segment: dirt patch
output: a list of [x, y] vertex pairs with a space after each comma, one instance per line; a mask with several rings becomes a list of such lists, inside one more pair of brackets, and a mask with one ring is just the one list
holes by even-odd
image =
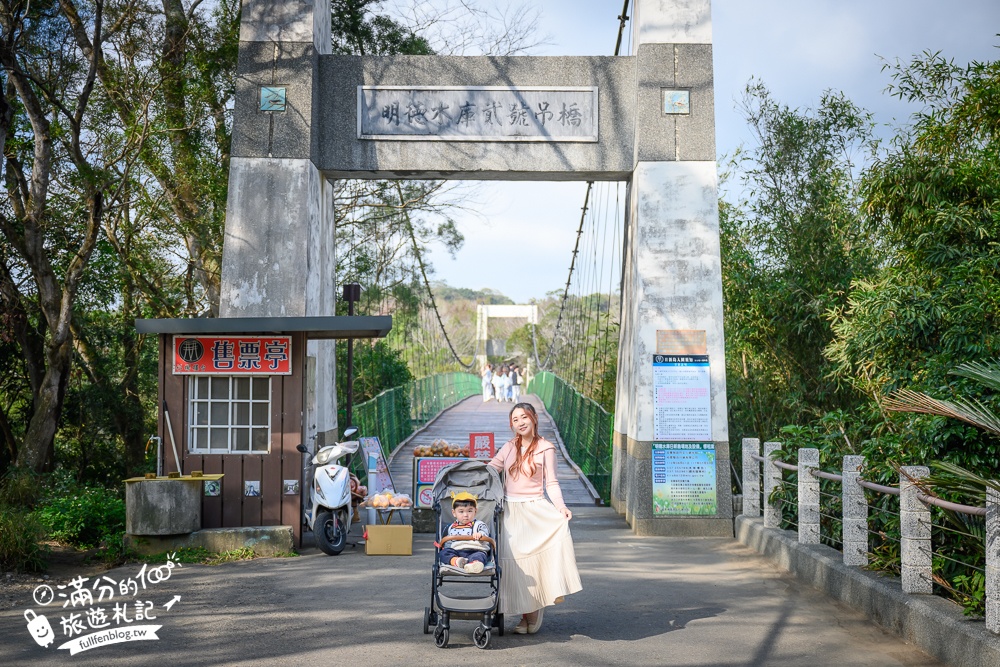
[[54, 589], [59, 585], [65, 585], [73, 579], [79, 576], [87, 578], [105, 571], [109, 568], [103, 563], [94, 560], [97, 550], [79, 550], [75, 548], [55, 543], [46, 543], [50, 550], [47, 572], [40, 574], [25, 574], [13, 572], [0, 572], [0, 610], [4, 610], [34, 606], [32, 595], [35, 588], [41, 584], [46, 584]]

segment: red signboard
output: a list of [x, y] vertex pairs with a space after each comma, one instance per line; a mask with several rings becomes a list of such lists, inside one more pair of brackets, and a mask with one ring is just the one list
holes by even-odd
[[471, 458], [478, 459], [492, 459], [495, 455], [494, 433], [470, 433], [469, 440], [469, 449]]
[[243, 374], [266, 375], [291, 375], [291, 336], [178, 336], [173, 338], [173, 374], [214, 374], [237, 375]]

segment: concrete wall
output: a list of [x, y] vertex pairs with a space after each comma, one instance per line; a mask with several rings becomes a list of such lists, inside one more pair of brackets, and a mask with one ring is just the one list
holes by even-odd
[[[423, 178], [526, 180], [626, 180], [632, 169], [632, 129], [634, 125], [634, 59], [626, 57], [470, 57], [436, 58], [416, 56], [371, 57], [324, 56], [319, 63], [319, 109], [317, 117], [320, 141], [314, 159], [318, 167], [330, 176], [350, 177], [391, 178], [416, 176]], [[529, 143], [357, 140], [357, 87], [361, 85], [469, 86], [599, 86], [599, 141], [595, 143]]]
[[[337, 290], [335, 275], [336, 259], [332, 185], [310, 160], [316, 138], [313, 128], [318, 59], [330, 50], [330, 6], [328, 0], [249, 0], [243, 4], [227, 214], [223, 256], [220, 313], [221, 317], [316, 316], [334, 315]], [[307, 348], [309, 374], [302, 437], [321, 443], [338, 437], [334, 342], [310, 341]], [[260, 87], [283, 87], [287, 98], [285, 111], [261, 111]]]
[[[634, 32], [636, 47], [636, 116], [634, 158], [626, 236], [625, 302], [620, 333], [618, 380], [613, 439], [612, 504], [639, 534], [678, 535], [732, 535], [732, 504], [730, 479], [716, 168], [710, 6], [708, 0], [642, 0], [635, 9]], [[653, 384], [652, 361], [658, 330], [705, 330], [711, 378], [712, 439], [716, 447], [716, 481], [718, 514], [714, 517], [654, 517], [652, 504]], [[664, 114], [663, 95], [666, 90], [690, 91], [690, 111], [686, 114]]]

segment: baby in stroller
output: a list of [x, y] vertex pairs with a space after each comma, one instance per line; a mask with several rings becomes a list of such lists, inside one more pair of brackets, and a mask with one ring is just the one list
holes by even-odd
[[448, 527], [446, 536], [442, 540], [439, 556], [440, 563], [462, 569], [466, 572], [476, 574], [483, 572], [489, 556], [489, 543], [482, 539], [490, 537], [488, 528], [484, 522], [477, 519], [477, 497], [468, 492], [462, 491], [452, 494], [452, 511], [455, 521]]
[[438, 475], [432, 490], [434, 509], [437, 515], [436, 550], [432, 572], [431, 605], [424, 610], [424, 634], [434, 633], [436, 646], [443, 648], [448, 644], [452, 620], [479, 620], [472, 637], [479, 649], [488, 647], [492, 631], [503, 634], [503, 615], [499, 613], [499, 587], [501, 572], [496, 559], [498, 537], [503, 503], [503, 486], [497, 471], [482, 461], [466, 460], [444, 468]]

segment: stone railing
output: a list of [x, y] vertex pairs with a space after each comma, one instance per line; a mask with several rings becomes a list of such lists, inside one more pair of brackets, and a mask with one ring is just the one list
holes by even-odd
[[773, 501], [775, 489], [782, 485], [782, 470], [797, 471], [797, 533], [799, 543], [816, 544], [820, 543], [820, 479], [839, 482], [841, 488], [843, 564], [862, 568], [869, 563], [869, 543], [868, 506], [865, 490], [899, 497], [901, 582], [903, 592], [910, 594], [931, 594], [933, 587], [933, 565], [931, 505], [955, 512], [985, 517], [985, 618], [987, 630], [1000, 635], [1000, 493], [988, 487], [986, 491], [986, 507], [978, 507], [956, 504], [925, 494], [918, 481], [929, 475], [929, 468], [922, 466], [901, 467], [899, 487], [888, 487], [863, 480], [865, 456], [844, 455], [840, 474], [821, 471], [819, 449], [799, 448], [797, 466], [777, 460], [773, 456], [782, 449], [779, 442], [764, 442], [762, 455], [759, 439], [746, 437], [743, 441], [743, 515], [749, 517], [763, 517], [764, 528], [780, 528], [782, 521], [780, 501]]

